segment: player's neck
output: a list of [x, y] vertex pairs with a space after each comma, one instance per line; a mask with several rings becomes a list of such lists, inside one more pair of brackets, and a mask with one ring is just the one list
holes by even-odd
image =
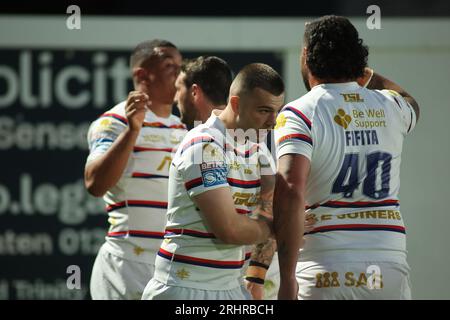
[[198, 109], [199, 111], [199, 117], [203, 123], [207, 121], [211, 115], [213, 110], [224, 110], [226, 106], [224, 105], [216, 105], [208, 104]]
[[310, 87], [313, 88], [313, 87], [321, 84], [334, 83], [345, 83], [353, 81], [357, 81], [354, 79], [348, 79], [344, 78], [338, 79], [325, 79], [317, 78], [313, 76], [310, 75], [309, 80]]
[[234, 145], [238, 144], [239, 145], [245, 145], [247, 142], [247, 136], [241, 134], [241, 131], [236, 131], [236, 129], [243, 129], [237, 127], [237, 123], [236, 121], [237, 119], [230, 105], [228, 105], [221, 113], [218, 117], [223, 123], [225, 128], [227, 131], [227, 138], [231, 138], [231, 144]]
[[218, 117], [223, 123], [226, 129], [236, 129], [236, 119], [231, 109], [231, 106], [228, 105], [220, 114]]
[[172, 111], [172, 104], [165, 104], [152, 101], [151, 106], [150, 104], [149, 109], [157, 116], [163, 118], [167, 118], [171, 115]]

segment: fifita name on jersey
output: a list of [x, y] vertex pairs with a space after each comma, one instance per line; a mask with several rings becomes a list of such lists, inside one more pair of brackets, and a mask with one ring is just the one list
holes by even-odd
[[345, 131], [346, 142], [346, 146], [350, 146], [371, 145], [378, 145], [379, 141], [376, 130], [355, 130], [353, 131]]

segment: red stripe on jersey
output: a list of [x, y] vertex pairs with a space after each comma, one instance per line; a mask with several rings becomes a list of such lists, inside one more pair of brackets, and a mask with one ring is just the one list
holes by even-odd
[[215, 238], [215, 235], [212, 233], [202, 232], [197, 230], [187, 229], [182, 229], [168, 228], [167, 230], [166, 228], [166, 233], [172, 233], [182, 235], [186, 235], [203, 237], [208, 238]]
[[143, 125], [143, 127], [149, 127], [164, 128], [181, 129], [186, 129], [185, 125], [181, 124], [177, 124], [168, 126], [160, 122], [144, 122]]
[[406, 229], [402, 226], [388, 225], [364, 224], [344, 224], [340, 225], [335, 225], [323, 226], [315, 228], [311, 231], [304, 234], [312, 234], [320, 232], [337, 231], [392, 231], [402, 233], [406, 233]]
[[106, 206], [106, 211], [108, 212], [128, 206], [131, 207], [151, 207], [156, 208], [167, 209], [167, 202], [153, 201], [133, 200], [127, 200], [129, 201], [124, 201], [116, 203]]
[[189, 256], [184, 255], [174, 254], [165, 250], [160, 247], [159, 253], [163, 254], [164, 256], [172, 258], [178, 262], [193, 263], [193, 264], [216, 267], [228, 267], [239, 268], [243, 266], [245, 260], [235, 261], [226, 261], [206, 259]]
[[295, 108], [290, 106], [286, 106], [282, 111], [286, 111], [285, 110], [293, 112], [295, 114], [303, 120], [310, 130], [312, 126], [312, 123], [302, 112]]
[[254, 186], [260, 186], [260, 179], [256, 180], [242, 180], [231, 178], [227, 178], [227, 181], [231, 184], [241, 185]]
[[203, 182], [202, 177], [200, 177], [189, 181], [185, 183], [185, 186], [186, 190], [189, 190], [202, 184]]
[[139, 152], [156, 151], [168, 152], [172, 153], [174, 150], [171, 148], [152, 148], [140, 147], [136, 146], [133, 148], [133, 152]]
[[238, 214], [249, 214], [253, 211], [242, 209], [237, 208], [236, 211]]
[[198, 143], [205, 142], [214, 142], [215, 140], [209, 136], [200, 136], [192, 139], [186, 143], [182, 146], [182, 153], [187, 149], [192, 146]]
[[129, 234], [132, 236], [148, 236], [153, 237], [164, 238], [165, 233], [163, 232], [148, 231], [138, 230], [129, 230]]
[[320, 205], [320, 206], [331, 207], [367, 207], [388, 206], [398, 206], [400, 201], [392, 199], [387, 199], [389, 200], [377, 201], [361, 201], [353, 202], [333, 201], [329, 201], [325, 203]]
[[120, 114], [110, 113], [105, 113], [99, 116], [101, 117], [98, 118], [105, 117], [111, 117], [116, 119], [120, 121], [125, 124], [128, 124], [128, 122], [127, 118], [124, 117], [119, 115]]
[[312, 140], [309, 136], [302, 134], [290, 134], [282, 137], [278, 140], [278, 144], [286, 140], [293, 139], [300, 140], [308, 143], [312, 145]]

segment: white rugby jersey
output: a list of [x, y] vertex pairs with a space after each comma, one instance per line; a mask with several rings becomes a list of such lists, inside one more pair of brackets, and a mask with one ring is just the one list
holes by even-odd
[[[165, 118], [158, 117], [151, 111], [147, 111], [143, 125], [127, 165], [118, 183], [105, 194], [104, 199], [109, 217], [108, 221], [110, 225], [106, 239], [107, 247], [112, 253], [132, 260], [153, 263], [163, 237], [166, 220], [168, 180], [168, 174], [172, 156], [180, 142], [187, 132], [185, 127], [175, 115]], [[123, 130], [125, 130], [128, 124], [125, 113], [125, 106], [126, 102], [122, 102], [101, 116], [91, 124], [88, 134], [88, 140], [90, 151], [87, 162], [91, 161], [107, 151]]]
[[155, 279], [166, 284], [208, 290], [224, 290], [238, 287], [241, 283], [241, 269], [249, 256], [246, 252], [246, 246], [227, 244], [217, 239], [205, 222], [199, 209], [195, 206], [192, 197], [207, 191], [222, 187], [230, 188], [234, 201], [236, 213], [248, 215], [256, 208], [260, 195], [260, 179], [262, 166], [275, 165], [267, 148], [253, 143], [242, 149], [226, 141], [224, 124], [214, 113], [206, 123], [191, 130], [182, 142], [175, 156], [170, 169], [168, 219], [165, 238], [158, 253], [155, 264]]
[[314, 214], [317, 220], [314, 229], [306, 235], [306, 241], [300, 255], [300, 260], [326, 253], [328, 257], [336, 253], [335, 262], [344, 250], [351, 250], [353, 258], [365, 260], [369, 257], [404, 261], [406, 255], [405, 228], [400, 211], [399, 197], [401, 152], [404, 138], [414, 128], [416, 121], [415, 113], [411, 106], [396, 92], [388, 90], [371, 90], [361, 87], [355, 82], [347, 83], [317, 85], [308, 93], [300, 98], [287, 104], [279, 114], [275, 131], [278, 158], [286, 154], [301, 154], [311, 160], [311, 168], [306, 187], [306, 203], [308, 211]]

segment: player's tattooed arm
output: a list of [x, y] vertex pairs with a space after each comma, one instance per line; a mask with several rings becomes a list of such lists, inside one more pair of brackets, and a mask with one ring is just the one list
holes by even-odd
[[276, 243], [274, 239], [270, 239], [265, 242], [257, 245], [254, 247], [249, 265], [247, 269], [245, 278], [246, 280], [246, 287], [252, 296], [253, 300], [262, 300], [264, 297], [264, 290], [265, 278], [268, 270], [273, 258], [274, 253], [276, 250]]
[[263, 197], [265, 196], [261, 195], [260, 197], [258, 205], [258, 212], [262, 212], [268, 215], [273, 216], [273, 191], [264, 199]]
[[[275, 239], [269, 238], [265, 242], [255, 245], [252, 251], [249, 266], [246, 273], [247, 289], [255, 300], [259, 300], [263, 299], [264, 293], [263, 284], [264, 286], [265, 276], [273, 258], [273, 256], [276, 250], [276, 243]], [[259, 219], [263, 218], [271, 221], [273, 217], [273, 199], [275, 183], [275, 177], [263, 175], [261, 178], [261, 191], [258, 206], [254, 213]]]
[[273, 199], [275, 183], [275, 175], [263, 175], [260, 180], [261, 182], [261, 187], [260, 194], [257, 205], [256, 210], [253, 211], [253, 215], [256, 217], [263, 216], [269, 219], [273, 219]]
[[269, 238], [271, 239], [269, 239], [263, 243], [255, 245], [251, 255], [251, 261], [257, 262], [267, 267], [268, 268], [272, 262], [273, 256], [277, 248], [275, 239]]
[[[262, 216], [271, 220], [273, 216], [273, 199], [275, 183], [275, 176], [271, 175], [261, 175], [261, 190], [260, 197], [256, 213], [260, 217]], [[251, 260], [269, 266], [272, 260], [273, 255], [276, 250], [276, 243], [274, 239], [270, 238], [263, 243], [255, 245], [255, 246], [252, 252]]]

